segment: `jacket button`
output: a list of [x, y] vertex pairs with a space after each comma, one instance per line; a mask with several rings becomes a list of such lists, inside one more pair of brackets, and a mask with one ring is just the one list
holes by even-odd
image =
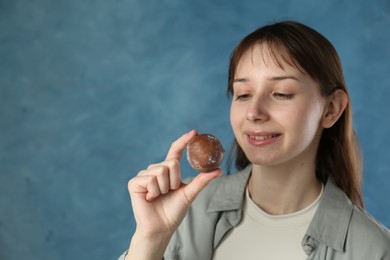
[[303, 247], [303, 249], [308, 256], [313, 250], [313, 247], [311, 245], [307, 244], [306, 243]]

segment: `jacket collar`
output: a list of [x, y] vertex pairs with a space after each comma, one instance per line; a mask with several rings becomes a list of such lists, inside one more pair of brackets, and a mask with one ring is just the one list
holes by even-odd
[[324, 193], [316, 213], [315, 214], [305, 235], [309, 236], [318, 241], [324, 243], [330, 247], [338, 251], [344, 251], [344, 247], [349, 226], [354, 206], [347, 196], [341, 189], [337, 187], [333, 180], [329, 179], [325, 186]]
[[[316, 240], [329, 246], [338, 251], [343, 251], [349, 225], [354, 205], [352, 203], [341, 189], [337, 187], [333, 180], [329, 179], [325, 186], [323, 195], [316, 213], [313, 218], [307, 231], [305, 237], [311, 237]], [[219, 178], [219, 181], [215, 182], [214, 192], [208, 208], [206, 212], [230, 211], [242, 209], [246, 186], [252, 170], [252, 165], [248, 165], [246, 168], [236, 174], [230, 175], [223, 178]]]
[[235, 174], [226, 176], [222, 178], [219, 178], [217, 182], [215, 182], [216, 186], [214, 189], [213, 195], [207, 210], [207, 212], [227, 211], [232, 210], [237, 210], [242, 209], [246, 186], [249, 179], [251, 173], [252, 165], [248, 165], [246, 168]]

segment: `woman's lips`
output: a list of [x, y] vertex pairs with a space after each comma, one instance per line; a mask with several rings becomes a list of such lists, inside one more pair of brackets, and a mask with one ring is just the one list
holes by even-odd
[[266, 145], [273, 143], [278, 140], [278, 139], [281, 135], [280, 133], [260, 132], [248, 132], [244, 134], [246, 134], [248, 142], [253, 145], [257, 146], [261, 146]]

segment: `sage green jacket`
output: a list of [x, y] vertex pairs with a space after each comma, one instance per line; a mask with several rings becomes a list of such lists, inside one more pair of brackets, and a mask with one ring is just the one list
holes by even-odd
[[[353, 204], [343, 192], [330, 180], [325, 185], [323, 197], [305, 235], [302, 240], [302, 249], [307, 255], [307, 259], [320, 260], [390, 260], [390, 231], [382, 225], [361, 208]], [[234, 175], [225, 176], [212, 181], [198, 196], [191, 206], [188, 213], [170, 241], [164, 257], [165, 260], [211, 260], [215, 249], [228, 231], [238, 225], [241, 219], [243, 202], [247, 182], [251, 172], [251, 165]], [[276, 243], [275, 250], [283, 250]]]

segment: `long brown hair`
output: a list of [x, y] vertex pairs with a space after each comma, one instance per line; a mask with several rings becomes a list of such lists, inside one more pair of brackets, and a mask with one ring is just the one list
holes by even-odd
[[[307, 74], [320, 84], [321, 94], [325, 96], [331, 95], [335, 90], [340, 89], [348, 94], [340, 60], [335, 48], [324, 36], [310, 27], [294, 21], [283, 21], [262, 27], [248, 35], [242, 40], [234, 50], [231, 56], [229, 70], [228, 87], [227, 91], [229, 96], [233, 94], [233, 82], [238, 63], [245, 52], [257, 44], [267, 47], [275, 62], [281, 66], [283, 61]], [[347, 107], [339, 119], [332, 127], [323, 130], [316, 157], [316, 174], [318, 179], [324, 183], [331, 177], [353, 202], [363, 207], [363, 200], [361, 191], [362, 167], [360, 147], [355, 133], [352, 127], [352, 109], [349, 101]], [[243, 169], [250, 163], [242, 149], [235, 140], [230, 153], [230, 162], [235, 159], [235, 165], [238, 170]]]

